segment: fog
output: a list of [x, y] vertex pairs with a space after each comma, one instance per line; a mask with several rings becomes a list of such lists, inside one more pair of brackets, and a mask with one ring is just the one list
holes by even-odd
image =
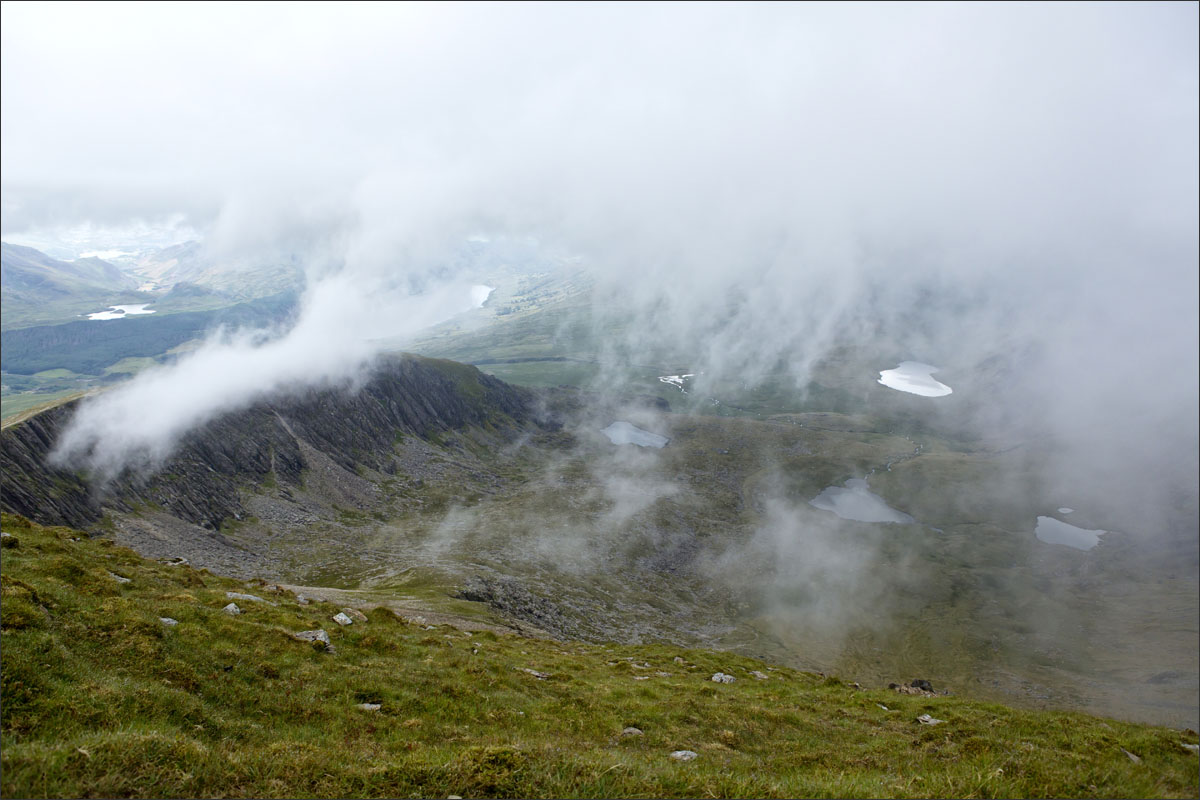
[[[876, 372], [909, 358], [939, 365], [980, 428], [1003, 427], [1054, 442], [1063, 463], [1128, 492], [1130, 503], [1151, 501], [1164, 473], [1195, 486], [1197, 439], [1198, 8], [1193, 4], [884, 5], [802, 4], [476, 5], [472, 4], [164, 6], [3, 6], [2, 233], [19, 237], [90, 226], [171, 225], [198, 232], [217, 253], [303, 252], [310, 278], [299, 317], [291, 330], [218, 335], [194, 354], [86, 404], [60, 450], [106, 472], [164, 457], [186, 429], [279, 388], [356, 380], [371, 361], [376, 340], [446, 317], [427, 308], [467, 278], [446, 267], [469, 235], [530, 236], [581, 257], [596, 279], [596, 319], [620, 308], [624, 333], [605, 342], [598, 386], [651, 347], [684, 354], [698, 387], [734, 374], [749, 383], [782, 374], [802, 389], [819, 361], [841, 344], [886, 347]], [[1013, 362], [1002, 391], [974, 392], [958, 376], [997, 354]]]

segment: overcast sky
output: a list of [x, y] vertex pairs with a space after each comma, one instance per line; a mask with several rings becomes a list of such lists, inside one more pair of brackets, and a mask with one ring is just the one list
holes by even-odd
[[634, 349], [646, 337], [696, 343], [710, 366], [766, 371], [785, 357], [799, 373], [864, 319], [908, 309], [919, 286], [986, 300], [932, 333], [941, 352], [971, 360], [1019, 330], [1042, 346], [1038, 415], [1083, 429], [1132, 413], [1195, 437], [1197, 335], [1198, 61], [1196, 4], [477, 4], [5, 4], [2, 9], [3, 234], [79, 224], [113, 225], [171, 219], [202, 232], [212, 247], [239, 252], [300, 242], [323, 264], [342, 265], [352, 287], [429, 271], [453, 242], [475, 231], [533, 233], [579, 252], [645, 321], [624, 345]]

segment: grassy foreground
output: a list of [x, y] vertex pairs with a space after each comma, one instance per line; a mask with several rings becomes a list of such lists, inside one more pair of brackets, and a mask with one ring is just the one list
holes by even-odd
[[[411, 624], [380, 608], [344, 629], [331, 619], [340, 609], [324, 602], [301, 606], [294, 595], [149, 560], [102, 540], [4, 515], [0, 646], [2, 736], [0, 792], [4, 797], [340, 796], [775, 797], [1196, 797], [1198, 787], [1196, 734], [1072, 714], [1025, 711], [953, 697], [908, 696], [785, 669], [733, 655], [657, 645], [606, 646], [548, 641]], [[293, 638], [292, 633], [320, 628], [329, 632], [335, 652]], [[236, 600], [243, 614], [223, 614], [228, 591], [256, 594], [265, 601]], [[710, 680], [718, 670], [737, 678], [728, 685]], [[693, 761], [672, 759], [677, 750], [695, 751]], [[934, 726], [917, 722], [922, 713], [945, 721]]]

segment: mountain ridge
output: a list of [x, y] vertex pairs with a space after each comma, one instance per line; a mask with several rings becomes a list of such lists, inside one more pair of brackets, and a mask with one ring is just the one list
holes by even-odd
[[241, 489], [270, 480], [297, 487], [309, 462], [302, 450], [308, 446], [350, 474], [361, 467], [386, 473], [396, 468], [392, 453], [398, 435], [425, 437], [470, 426], [489, 427], [504, 436], [532, 421], [534, 396], [464, 365], [404, 355], [382, 358], [358, 392], [339, 387], [312, 390], [299, 397], [286, 395], [261, 400], [245, 410], [224, 414], [183, 437], [173, 455], [150, 472], [125, 472], [99, 491], [77, 470], [47, 466], [46, 458], [83, 399], [67, 402], [5, 429], [0, 442], [0, 507], [44, 524], [86, 527], [99, 521], [108, 505], [127, 512], [137, 504], [153, 503], [185, 521], [213, 530], [248, 513], [238, 497]]

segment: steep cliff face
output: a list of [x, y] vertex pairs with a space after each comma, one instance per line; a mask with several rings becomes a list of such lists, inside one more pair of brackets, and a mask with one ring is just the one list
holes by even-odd
[[106, 507], [127, 512], [148, 503], [190, 523], [217, 529], [224, 520], [243, 517], [242, 492], [270, 481], [279, 486], [300, 487], [313, 450], [350, 472], [362, 468], [388, 473], [394, 470], [395, 445], [400, 436], [434, 437], [444, 432], [477, 428], [508, 439], [533, 422], [533, 396], [466, 365], [411, 356], [383, 358], [366, 383], [356, 390], [332, 388], [267, 399], [245, 410], [220, 417], [186, 436], [170, 459], [151, 475], [126, 474], [102, 487], [90, 482], [81, 473], [49, 467], [45, 459], [74, 413], [79, 401], [56, 407], [4, 430], [0, 437], [0, 507], [45, 524], [87, 527], [100, 519]]

